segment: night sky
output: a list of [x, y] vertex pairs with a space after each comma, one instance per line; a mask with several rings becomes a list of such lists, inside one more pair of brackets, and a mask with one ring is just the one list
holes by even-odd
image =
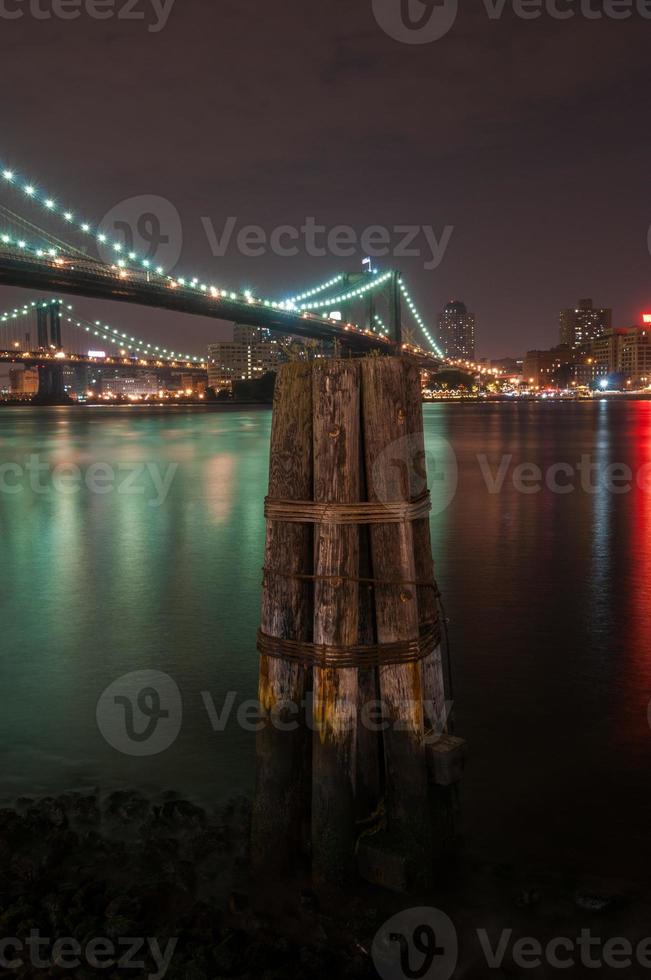
[[[585, 296], [615, 309], [615, 325], [631, 325], [651, 303], [649, 232], [651, 20], [570, 19], [519, 20], [508, 3], [502, 18], [491, 20], [482, 2], [464, 3], [450, 32], [434, 43], [408, 44], [389, 36], [377, 22], [371, 0], [252, 2], [248, 0], [177, 0], [162, 31], [148, 30], [158, 19], [150, 0], [137, 0], [145, 20], [35, 19], [21, 0], [5, 0], [5, 10], [23, 9], [25, 16], [0, 24], [0, 60], [3, 82], [0, 158], [65, 204], [97, 220], [124, 199], [140, 195], [162, 195], [177, 209], [183, 225], [183, 252], [177, 268], [233, 288], [251, 286], [276, 299], [344, 270], [357, 271], [362, 259], [301, 254], [294, 257], [241, 255], [233, 243], [222, 258], [213, 256], [201, 219], [208, 218], [219, 235], [228, 217], [272, 231], [277, 225], [302, 225], [309, 216], [325, 226], [427, 225], [439, 236], [447, 225], [454, 229], [440, 266], [425, 270], [429, 256], [376, 259], [378, 265], [401, 269], [425, 318], [432, 324], [448, 299], [462, 298], [477, 317], [478, 355], [497, 357], [558, 342], [558, 311]], [[203, 353], [207, 341], [228, 335], [228, 325], [128, 306], [73, 299], [76, 310], [171, 345]], [[29, 296], [25, 291], [0, 289], [1, 310]], [[424, 11], [420, 0], [412, 0], [414, 14]], [[0, 201], [12, 203], [2, 187]], [[393, 0], [374, 0], [386, 9]]]

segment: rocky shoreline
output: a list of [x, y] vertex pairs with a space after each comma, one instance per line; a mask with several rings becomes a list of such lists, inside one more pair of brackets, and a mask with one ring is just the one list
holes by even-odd
[[[510, 944], [498, 967], [488, 969], [476, 931], [486, 930], [496, 949], [501, 930], [511, 930], [514, 937], [534, 936], [543, 944], [556, 936], [578, 936], [582, 928], [602, 937], [627, 937], [632, 943], [651, 933], [651, 903], [641, 884], [576, 879], [559, 871], [527, 872], [507, 866], [474, 861], [462, 852], [441, 876], [440, 885], [432, 893], [406, 897], [362, 884], [343, 901], [320, 902], [303, 881], [282, 888], [275, 882], [268, 896], [251, 895], [247, 874], [250, 803], [241, 797], [212, 813], [171, 793], [154, 803], [135, 791], [118, 791], [108, 795], [72, 793], [36, 800], [22, 797], [13, 807], [0, 810], [0, 940], [25, 940], [34, 933], [54, 941], [72, 936], [82, 950], [100, 937], [116, 950], [112, 965], [83, 962], [78, 966], [50, 965], [36, 969], [24, 953], [22, 964], [0, 972], [17, 977], [165, 977], [189, 980], [228, 978], [275, 980], [378, 978], [372, 955], [374, 936], [387, 919], [408, 908], [426, 906], [446, 910], [458, 934], [459, 964], [451, 976], [468, 978], [558, 975], [556, 970], [521, 969]], [[137, 936], [143, 945], [126, 964], [126, 944]], [[584, 965], [563, 969], [564, 976], [586, 976]], [[623, 968], [617, 975], [639, 976]], [[166, 949], [170, 960], [160, 966]], [[44, 944], [43, 958], [52, 951]]]
[[[268, 978], [374, 976], [367, 957], [342, 942], [338, 925], [338, 941], [331, 943], [313, 897], [306, 890], [298, 891], [296, 909], [277, 910], [284, 923], [266, 921], [253, 911], [246, 892], [250, 803], [239, 798], [213, 814], [173, 795], [153, 804], [137, 792], [119, 791], [102, 800], [99, 795], [69, 794], [37, 800], [21, 798], [14, 807], [0, 810], [0, 938], [15, 937], [23, 941], [34, 931], [52, 940], [73, 936], [83, 948], [100, 936], [116, 943], [122, 937], [155, 937], [161, 950], [175, 939], [173, 957], [165, 975], [170, 978], [259, 977]], [[95, 977], [99, 971], [83, 964], [73, 970], [55, 966], [35, 972], [30, 962], [11, 972], [18, 977]], [[126, 965], [100, 970], [106, 978], [156, 976], [157, 964], [145, 955], [145, 970]]]

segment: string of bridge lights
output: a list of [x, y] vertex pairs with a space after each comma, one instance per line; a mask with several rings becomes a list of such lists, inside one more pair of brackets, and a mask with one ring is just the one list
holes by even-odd
[[[0, 315], [0, 323], [5, 323], [17, 319], [34, 311], [38, 306], [42, 307], [46, 307], [56, 302], [62, 302], [58, 300], [52, 300], [48, 302], [46, 301], [39, 303], [33, 301], [28, 304], [26, 304], [21, 308], [16, 308], [6, 311]], [[67, 308], [72, 309], [72, 307]]]
[[[33, 182], [23, 180], [13, 169], [2, 168], [2, 177], [6, 182], [22, 190], [29, 199], [39, 204], [48, 212], [55, 215], [69, 225], [84, 234], [93, 236], [99, 244], [110, 246], [117, 256], [116, 261], [120, 267], [126, 267], [126, 260], [120, 256], [124, 249], [124, 245], [116, 240], [111, 241], [107, 235], [97, 226], [87, 221], [82, 221], [77, 218], [74, 212], [58, 205], [55, 199], [40, 192]], [[154, 267], [149, 259], [140, 259], [136, 252], [130, 251], [126, 254], [130, 261], [139, 263], [144, 269], [152, 269], [159, 274], [164, 274], [162, 266]]]
[[[165, 348], [145, 342], [139, 339], [120, 332], [116, 329], [107, 324], [103, 324], [98, 320], [93, 322], [85, 320], [76, 320], [67, 317], [68, 322], [72, 323], [79, 328], [113, 344], [121, 349], [128, 346], [130, 350], [134, 350], [138, 353], [148, 354], [152, 356], [159, 356], [164, 353], [166, 359], [189, 361], [196, 363], [204, 363], [204, 359], [202, 358], [169, 350]], [[125, 341], [143, 345], [133, 347], [124, 343]]]
[[[168, 276], [162, 266], [155, 266], [149, 259], [140, 257], [135, 251], [125, 251], [124, 245], [103, 232], [99, 225], [79, 218], [74, 210], [69, 210], [58, 204], [56, 199], [39, 190], [35, 183], [26, 180], [14, 170], [0, 165], [0, 175], [5, 182], [23, 192], [27, 198], [41, 206], [47, 212], [54, 215], [72, 228], [94, 238], [97, 243], [111, 249], [115, 255], [115, 265], [121, 270], [126, 270], [129, 262], [148, 272], [161, 276], [174, 288], [179, 286], [208, 294], [217, 299], [226, 299], [288, 311], [299, 310], [306, 313], [311, 310], [328, 310], [341, 303], [358, 298], [379, 287], [390, 278], [391, 272], [376, 276], [363, 286], [324, 300], [313, 300], [313, 297], [335, 286], [345, 278], [341, 274], [314, 288], [281, 302], [259, 299], [246, 289], [242, 294], [202, 283], [197, 276], [190, 278]], [[29, 244], [23, 239], [3, 233], [0, 237], [2, 243], [33, 252], [38, 257], [59, 257], [62, 250], [52, 247], [45, 249]], [[417, 310], [404, 284], [400, 280], [400, 288], [412, 313], [435, 352], [440, 356], [440, 351]], [[144, 350], [161, 350], [174, 356], [174, 352], [139, 341]], [[192, 355], [178, 355], [190, 360], [200, 360]], [[137, 344], [136, 338], [121, 336]]]
[[4, 244], [13, 245], [24, 251], [33, 252], [38, 258], [47, 255], [51, 257], [55, 257], [60, 253], [54, 246], [47, 249], [43, 249], [31, 244], [20, 238], [12, 238], [8, 233], [4, 232], [0, 236], [0, 241]]
[[[199, 357], [170, 350], [147, 342], [119, 331], [107, 324], [102, 324], [100, 320], [93, 322], [83, 319], [77, 320], [69, 315], [65, 321], [121, 348], [127, 346], [138, 353], [149, 354], [153, 356], [164, 354], [166, 360], [171, 359], [204, 363], [204, 359]], [[20, 308], [16, 308], [0, 314], [0, 324], [9, 322], [34, 312], [38, 307], [46, 308], [56, 303], [64, 307], [63, 301], [59, 299], [54, 299], [47, 301], [33, 301]], [[70, 313], [73, 309], [73, 305], [68, 305], [64, 308]], [[133, 347], [124, 341], [142, 345]]]
[[385, 335], [388, 335], [388, 328], [382, 319], [378, 314], [374, 314], [374, 320]]
[[292, 307], [302, 302], [303, 300], [308, 299], [335, 286], [344, 279], [344, 274], [339, 274], [326, 282], [309, 290], [285, 300], [285, 304]]
[[414, 318], [430, 344], [433, 350], [439, 357], [443, 357], [442, 353], [419, 313], [414, 302], [409, 292], [400, 278], [399, 283], [401, 291]]
[[[263, 300], [253, 296], [250, 290], [238, 293], [202, 283], [198, 277], [173, 277], [166, 274], [162, 265], [155, 266], [149, 259], [140, 257], [136, 251], [126, 251], [123, 244], [102, 231], [99, 225], [79, 218], [73, 210], [69, 210], [58, 204], [56, 199], [40, 191], [34, 182], [25, 179], [14, 170], [0, 164], [0, 174], [6, 183], [20, 190], [32, 201], [40, 205], [47, 212], [54, 215], [72, 228], [94, 238], [97, 243], [111, 249], [115, 254], [115, 265], [122, 270], [127, 270], [129, 262], [145, 270], [162, 277], [174, 288], [178, 286], [209, 294], [216, 299], [229, 299], [253, 305], [259, 304], [269, 308], [291, 311], [295, 305], [294, 300], [278, 302], [269, 299]], [[9, 235], [5, 235], [0, 239], [6, 244], [16, 244], [20, 249], [28, 248], [27, 243], [21, 239], [14, 242]], [[51, 248], [44, 251], [34, 250], [36, 255], [40, 257], [46, 254], [55, 257], [61, 252], [57, 249]], [[307, 295], [313, 295], [337, 283], [343, 277], [339, 276], [313, 293]]]
[[392, 272], [388, 272], [377, 276], [371, 281], [362, 286], [331, 298], [306, 304], [302, 304], [298, 309], [305, 310], [325, 308], [331, 308], [349, 300], [357, 298], [366, 294], [372, 290], [377, 289], [392, 276]]

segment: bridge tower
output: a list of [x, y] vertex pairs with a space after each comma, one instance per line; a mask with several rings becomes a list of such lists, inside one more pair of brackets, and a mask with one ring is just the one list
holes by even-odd
[[47, 349], [49, 345], [48, 340], [48, 320], [49, 310], [47, 305], [43, 304], [39, 304], [37, 308], [37, 344], [40, 349]]
[[62, 364], [38, 364], [39, 386], [37, 399], [52, 401], [65, 398], [65, 389]]
[[51, 345], [57, 349], [62, 349], [61, 320], [61, 300], [55, 300], [50, 306], [50, 329]]
[[[378, 296], [382, 295], [388, 306], [389, 334], [399, 347], [402, 343], [401, 296], [400, 284], [401, 274], [398, 270], [393, 270], [386, 286], [376, 292], [370, 292], [366, 307], [366, 321], [365, 326], [369, 329], [374, 329]], [[343, 289], [350, 290], [367, 282], [375, 274], [369, 270], [361, 273], [347, 274], [343, 275]]]
[[403, 344], [401, 309], [401, 297], [400, 284], [401, 274], [394, 270], [392, 273], [390, 281], [390, 318], [389, 327], [391, 336], [399, 347]]

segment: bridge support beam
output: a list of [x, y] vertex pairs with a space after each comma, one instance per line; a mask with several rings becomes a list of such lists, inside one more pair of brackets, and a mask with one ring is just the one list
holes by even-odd
[[58, 350], [62, 348], [61, 321], [61, 305], [60, 301], [54, 301], [50, 307], [50, 327], [51, 345]]
[[400, 281], [401, 275], [397, 270], [392, 273], [390, 284], [390, 336], [396, 343], [400, 349], [403, 342], [401, 314], [401, 300]]
[[43, 305], [39, 305], [37, 308], [37, 343], [39, 348], [45, 350], [49, 347], [48, 339], [48, 322], [49, 310], [47, 306]]

